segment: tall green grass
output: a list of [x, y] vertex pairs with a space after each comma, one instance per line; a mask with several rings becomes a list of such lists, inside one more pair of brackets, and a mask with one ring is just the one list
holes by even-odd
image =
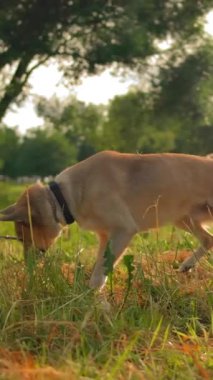
[[[16, 242], [0, 241], [0, 380], [39, 379], [98, 379], [115, 380], [124, 379], [137, 380], [142, 379], [165, 380], [175, 379], [180, 380], [211, 379], [213, 374], [213, 312], [212, 257], [206, 257], [197, 269], [187, 275], [176, 273], [180, 254], [193, 248], [196, 242], [189, 236], [171, 228], [136, 237], [130, 246], [127, 257], [112, 274], [111, 278], [101, 295], [89, 289], [88, 282], [95, 259], [96, 240], [94, 235], [80, 231], [74, 224], [47, 253], [44, 257], [39, 259], [32, 250], [25, 266], [23, 260], [21, 246]], [[0, 185], [2, 206], [14, 201], [20, 188], [8, 186], [5, 198], [3, 185]], [[8, 223], [0, 223], [0, 232], [12, 232], [12, 226]]]

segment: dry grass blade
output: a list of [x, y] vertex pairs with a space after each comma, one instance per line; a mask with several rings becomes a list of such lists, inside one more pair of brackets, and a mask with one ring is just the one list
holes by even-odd
[[0, 235], [0, 239], [13, 240], [19, 240], [18, 237], [10, 235]]

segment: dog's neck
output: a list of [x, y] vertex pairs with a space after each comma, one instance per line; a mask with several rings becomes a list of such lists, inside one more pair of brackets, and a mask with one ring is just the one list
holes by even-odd
[[58, 186], [57, 182], [54, 181], [50, 183], [48, 187], [51, 197], [54, 202], [55, 207], [53, 209], [54, 214], [56, 221], [57, 221], [63, 225], [72, 224], [75, 220], [71, 212], [63, 195], [59, 185]]

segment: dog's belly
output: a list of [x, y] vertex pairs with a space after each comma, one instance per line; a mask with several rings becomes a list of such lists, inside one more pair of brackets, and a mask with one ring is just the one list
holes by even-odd
[[144, 231], [155, 228], [158, 228], [168, 224], [174, 224], [178, 221], [182, 219], [184, 216], [189, 214], [191, 206], [190, 202], [176, 202], [170, 199], [163, 199], [158, 198], [157, 200], [150, 202], [145, 205], [142, 202], [141, 206], [134, 207], [134, 212], [132, 208], [132, 210], [137, 226], [138, 224], [138, 229]]

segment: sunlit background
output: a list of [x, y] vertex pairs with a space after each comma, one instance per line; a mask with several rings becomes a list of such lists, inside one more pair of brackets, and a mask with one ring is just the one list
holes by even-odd
[[[57, 64], [53, 62], [51, 65], [40, 67], [34, 71], [29, 80], [31, 88], [29, 99], [25, 101], [24, 105], [19, 108], [14, 105], [12, 111], [8, 111], [3, 121], [9, 126], [18, 126], [23, 134], [28, 128], [41, 125], [43, 121], [36, 115], [33, 103], [33, 99], [36, 95], [43, 96], [46, 98], [50, 98], [54, 95], [56, 95], [60, 98], [65, 98], [71, 94], [75, 94], [78, 99], [88, 103], [101, 104], [105, 104], [116, 95], [121, 95], [126, 93], [131, 85], [135, 84], [137, 82], [133, 78], [121, 77], [111, 74], [109, 69], [105, 70], [102, 74], [88, 77], [82, 79], [82, 83], [79, 85], [67, 88], [62, 83], [62, 75], [57, 68]], [[207, 15], [206, 20], [205, 30], [208, 34], [213, 35], [213, 11]]]

